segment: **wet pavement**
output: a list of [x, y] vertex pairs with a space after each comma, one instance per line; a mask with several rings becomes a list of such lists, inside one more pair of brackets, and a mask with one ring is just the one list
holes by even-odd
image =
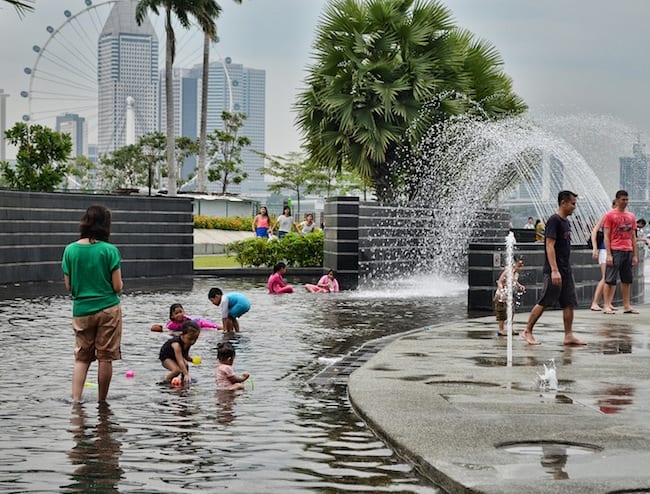
[[[332, 366], [328, 373], [348, 378], [348, 390], [351, 403], [368, 425], [400, 454], [418, 466], [422, 473], [449, 492], [519, 493], [613, 493], [650, 492], [650, 306], [639, 306], [640, 315], [619, 313], [614, 316], [582, 309], [575, 312], [574, 332], [589, 343], [586, 347], [563, 347], [562, 311], [546, 311], [536, 325], [535, 336], [543, 345], [533, 347], [514, 335], [512, 367], [507, 366], [507, 338], [497, 337], [494, 316], [437, 325], [369, 344], [367, 350], [380, 350], [375, 355], [361, 348], [357, 359], [352, 356]], [[557, 390], [541, 389], [539, 376], [550, 359], [554, 359], [559, 383]], [[516, 314], [514, 330], [523, 330], [528, 313]]]

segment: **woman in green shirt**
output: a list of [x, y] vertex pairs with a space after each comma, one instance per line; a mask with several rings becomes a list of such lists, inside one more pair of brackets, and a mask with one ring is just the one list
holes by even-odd
[[109, 209], [100, 205], [89, 206], [80, 223], [80, 239], [65, 248], [62, 261], [65, 285], [71, 293], [73, 301], [73, 315], [72, 326], [75, 333], [75, 363], [72, 378], [72, 402], [80, 402], [89, 366], [94, 360], [98, 360], [98, 402], [106, 400], [112, 377], [112, 361], [121, 359], [122, 314], [119, 295], [123, 287], [120, 264], [121, 260], [119, 250], [108, 242], [111, 225], [111, 213]]

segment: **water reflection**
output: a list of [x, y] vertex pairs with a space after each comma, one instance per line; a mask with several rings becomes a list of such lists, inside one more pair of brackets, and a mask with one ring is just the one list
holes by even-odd
[[89, 422], [89, 418], [84, 405], [77, 403], [73, 405], [70, 421], [74, 444], [73, 448], [68, 452], [68, 456], [75, 469], [70, 475], [71, 483], [61, 488], [66, 492], [98, 492], [115, 493], [119, 492], [118, 485], [124, 472], [120, 467], [121, 444], [116, 435], [127, 431], [119, 427], [108, 404], [104, 402], [97, 405], [97, 422]]

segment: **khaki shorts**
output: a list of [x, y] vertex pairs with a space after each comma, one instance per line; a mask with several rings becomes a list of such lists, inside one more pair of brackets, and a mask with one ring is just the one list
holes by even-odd
[[73, 317], [72, 326], [75, 333], [75, 360], [86, 362], [91, 362], [95, 360], [102, 360], [109, 361], [121, 359], [121, 352], [120, 348], [122, 332], [122, 320], [121, 305], [119, 304], [90, 315], [81, 317]]

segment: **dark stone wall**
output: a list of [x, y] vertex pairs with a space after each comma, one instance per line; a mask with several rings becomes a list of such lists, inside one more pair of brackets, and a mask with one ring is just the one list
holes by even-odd
[[[468, 294], [468, 310], [493, 310], [493, 299], [497, 280], [505, 267], [505, 242], [488, 244], [478, 243], [469, 245]], [[542, 243], [516, 243], [514, 254], [523, 257], [525, 264], [520, 274], [520, 282], [527, 288], [521, 299], [518, 308], [522, 310], [530, 310], [540, 297], [543, 284], [544, 247]], [[601, 275], [599, 266], [592, 258], [590, 249], [580, 246], [574, 246], [571, 253], [572, 267], [576, 284], [579, 308], [586, 308], [590, 306], [596, 287]], [[632, 303], [636, 304], [644, 302], [644, 264], [642, 258], [635, 268], [632, 289]], [[621, 304], [619, 288], [615, 295], [615, 303]]]
[[87, 207], [94, 204], [104, 205], [112, 210], [112, 227], [110, 241], [119, 248], [122, 258], [122, 272], [124, 278], [179, 276], [191, 276], [193, 272], [193, 228], [191, 199], [181, 198], [25, 192], [0, 190], [0, 284], [10, 284], [26, 282], [59, 281], [63, 278], [60, 263], [65, 246], [79, 238], [79, 222]]
[[[356, 288], [360, 283], [365, 284], [430, 268], [431, 260], [442, 248], [439, 241], [443, 233], [436, 230], [435, 211], [427, 207], [404, 207], [385, 205], [370, 201], [361, 201], [356, 197], [335, 197], [327, 200], [324, 213], [326, 221], [324, 255], [324, 267], [337, 270], [339, 282], [345, 289]], [[454, 234], [465, 247], [460, 264], [462, 269], [466, 269], [465, 251], [470, 241], [493, 241], [504, 239], [508, 231], [509, 215], [505, 211], [487, 210], [482, 212], [472, 222], [461, 226]]]
[[341, 289], [353, 289], [358, 286], [359, 268], [359, 197], [334, 197], [327, 200], [324, 207], [324, 219], [325, 223], [324, 234], [324, 251], [323, 266], [324, 270], [333, 269], [337, 272], [337, 279]]
[[[406, 208], [381, 205], [375, 202], [360, 201], [358, 197], [336, 197], [328, 199], [325, 205], [325, 222], [324, 269], [335, 269], [342, 289], [354, 289], [361, 283], [367, 283], [382, 276], [388, 278], [400, 274], [423, 271], [440, 244], [439, 238], [450, 232], [437, 232], [435, 226], [435, 211], [427, 208]], [[493, 310], [493, 298], [496, 282], [505, 264], [505, 238], [509, 230], [509, 213], [502, 210], [484, 210], [472, 224], [461, 226], [454, 234], [458, 241], [468, 244], [458, 265], [468, 273], [468, 311]], [[544, 249], [542, 243], [526, 242], [534, 239], [534, 230], [516, 230], [520, 237], [516, 245], [516, 254], [524, 257], [526, 263], [519, 278], [527, 290], [521, 299], [520, 310], [530, 310], [539, 298], [543, 284]], [[600, 277], [600, 269], [591, 256], [591, 250], [579, 246], [572, 249], [572, 264], [580, 307], [588, 307]], [[632, 303], [644, 303], [643, 259], [635, 270], [635, 280], [632, 287]], [[618, 290], [614, 301], [620, 304], [620, 294]]]

